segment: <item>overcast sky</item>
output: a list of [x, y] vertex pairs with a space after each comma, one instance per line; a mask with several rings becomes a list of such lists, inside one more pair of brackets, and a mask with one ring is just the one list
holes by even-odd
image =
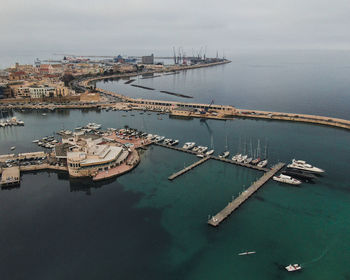
[[96, 1], [80, 0], [0, 0], [0, 50], [3, 55], [10, 51], [28, 51], [37, 50], [71, 52], [86, 54], [113, 54], [117, 53], [140, 54], [143, 50], [152, 51], [158, 54], [171, 54], [172, 46], [183, 47], [188, 54], [192, 54], [192, 50], [207, 46], [208, 52], [227, 51], [238, 49], [302, 48], [311, 49], [348, 49], [350, 45], [350, 0], [344, 0], [187, 0], [177, 0], [173, 1], [163, 0], [130, 0], [126, 1], [114, 0], [102, 0]]

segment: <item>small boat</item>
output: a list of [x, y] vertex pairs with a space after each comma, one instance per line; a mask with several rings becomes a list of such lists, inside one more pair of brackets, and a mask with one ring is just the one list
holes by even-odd
[[268, 164], [268, 160], [266, 159], [267, 160], [263, 160], [258, 163], [257, 166], [262, 168], [266, 166]]
[[42, 113], [42, 116], [46, 116], [47, 114], [46, 113]]
[[248, 157], [247, 155], [244, 155], [240, 157], [236, 160], [238, 163], [241, 163], [245, 161]]
[[40, 141], [38, 140], [33, 140], [32, 143], [38, 143]]
[[227, 158], [229, 156], [230, 152], [229, 151], [226, 151], [222, 152], [220, 155], [219, 153], [219, 158]]
[[9, 149], [14, 150], [17, 148], [14, 146], [13, 146]]
[[292, 177], [285, 175], [281, 174], [278, 176], [273, 176], [273, 180], [283, 183], [285, 183], [295, 185], [300, 185], [302, 182]]
[[195, 142], [187, 142], [183, 145], [183, 149], [188, 150], [192, 149], [195, 145]]
[[168, 145], [172, 140], [173, 139], [166, 138], [165, 140], [164, 138], [163, 144], [164, 144]]
[[254, 254], [257, 252], [253, 251], [246, 251], [248, 252], [244, 252], [237, 254], [240, 256]]
[[258, 157], [258, 158], [252, 160], [251, 163], [251, 164], [256, 165], [262, 160]]
[[196, 146], [192, 148], [192, 151], [195, 152], [199, 152], [200, 148], [199, 146]]
[[169, 145], [174, 146], [178, 144], [179, 142], [179, 140], [173, 140], [169, 142]]
[[292, 272], [297, 271], [302, 269], [302, 267], [298, 264], [291, 264], [285, 267], [285, 268], [288, 272]]
[[250, 158], [248, 158], [245, 160], [244, 161], [245, 164], [250, 164], [253, 159], [251, 156]]
[[239, 159], [243, 156], [241, 154], [237, 154], [232, 157], [232, 161], [238, 161], [238, 159]]
[[208, 150], [208, 147], [204, 146], [198, 146], [199, 149], [198, 152], [203, 154], [204, 153]]
[[208, 151], [204, 154], [207, 156], [211, 155], [215, 152], [214, 151], [213, 149]]

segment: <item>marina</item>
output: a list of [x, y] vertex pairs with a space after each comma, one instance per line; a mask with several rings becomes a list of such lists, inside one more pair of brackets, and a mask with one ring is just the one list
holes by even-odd
[[208, 221], [208, 224], [214, 227], [216, 227], [235, 211], [237, 209], [260, 188], [269, 180], [281, 169], [283, 168], [285, 164], [280, 162], [271, 168], [271, 170], [265, 173], [262, 177], [252, 184], [249, 188], [242, 192], [240, 196], [239, 196], [231, 202], [229, 202], [227, 206], [218, 213], [210, 218]]

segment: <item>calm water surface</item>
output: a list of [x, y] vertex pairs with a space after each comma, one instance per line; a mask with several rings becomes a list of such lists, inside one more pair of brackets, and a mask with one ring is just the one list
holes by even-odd
[[[350, 242], [348, 238], [350, 214], [350, 187], [347, 174], [350, 167], [350, 134], [345, 130], [294, 123], [247, 120], [211, 121], [169, 119], [166, 115], [159, 121], [156, 114], [141, 114], [137, 112], [105, 112], [73, 110], [47, 113], [45, 117], [39, 112], [13, 112], [17, 117], [25, 121], [25, 126], [0, 129], [0, 154], [8, 153], [11, 146], [16, 146], [16, 152], [41, 150], [31, 141], [63, 128], [72, 129], [90, 122], [102, 123], [104, 128], [128, 126], [177, 139], [181, 142], [192, 141], [214, 147], [218, 153], [224, 150], [226, 143], [232, 153], [256, 147], [259, 139], [263, 151], [266, 145], [270, 162], [289, 161], [293, 158], [304, 159], [326, 170], [326, 174], [313, 184], [304, 184], [299, 188], [270, 181], [255, 195], [217, 229], [209, 227], [206, 223], [208, 216], [217, 212], [259, 177], [263, 173], [214, 161], [210, 161], [171, 182], [167, 180], [168, 176], [195, 161], [195, 157], [159, 147], [152, 147], [142, 152], [140, 165], [131, 172], [119, 178], [97, 184], [86, 180], [70, 180], [64, 173], [46, 172], [23, 174], [20, 188], [0, 191], [1, 246], [0, 279], [348, 279], [350, 275], [348, 264], [350, 257]], [[287, 104], [275, 96], [275, 108], [271, 102], [255, 100], [258, 92], [236, 90], [231, 81], [237, 78], [237, 84], [245, 84], [230, 69], [237, 67], [232, 64], [209, 69], [207, 78], [219, 73], [228, 79], [219, 80], [210, 87], [217, 92], [203, 91], [209, 84], [205, 78], [198, 82], [205, 71], [188, 72], [181, 83], [186, 86], [193, 80], [193, 87], [186, 92], [203, 101], [215, 94], [215, 102], [229, 98], [239, 107], [255, 107], [254, 101], [262, 109], [282, 110]], [[243, 87], [258, 87], [252, 75], [256, 70], [256, 78], [262, 83], [262, 73], [271, 75], [268, 88], [275, 88], [281, 81], [280, 77], [289, 80], [296, 94], [300, 94], [297, 88], [323, 88], [318, 84], [312, 87], [306, 80], [300, 81], [301, 75], [273, 77], [278, 71], [271, 67], [249, 67], [252, 80]], [[301, 263], [305, 269], [301, 273], [289, 274], [281, 268], [290, 263]], [[324, 105], [329, 115], [341, 112], [342, 105], [337, 109], [332, 98], [330, 106]], [[163, 77], [141, 82], [158, 83], [155, 88], [163, 89]], [[256, 255], [238, 257], [238, 252], [256, 250]], [[283, 96], [289, 100], [298, 99], [284, 92]], [[104, 86], [123, 87], [120, 82]], [[317, 110], [318, 99], [313, 99], [314, 107], [308, 106]], [[335, 86], [334, 79], [329, 79], [328, 87]], [[346, 103], [345, 89], [339, 95]], [[304, 68], [314, 68], [306, 60]], [[297, 111], [296, 103], [287, 108]], [[233, 91], [238, 92], [234, 97], [226, 94]], [[337, 77], [344, 82], [346, 78]], [[344, 117], [348, 113], [344, 108]]]

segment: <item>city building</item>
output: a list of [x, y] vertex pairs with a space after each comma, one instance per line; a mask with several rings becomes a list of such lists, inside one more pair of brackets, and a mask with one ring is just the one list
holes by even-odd
[[142, 56], [142, 64], [154, 64], [154, 55], [152, 54], [149, 56]]
[[29, 87], [29, 93], [31, 98], [36, 98], [51, 97], [55, 96], [55, 88], [44, 85], [34, 85]]

